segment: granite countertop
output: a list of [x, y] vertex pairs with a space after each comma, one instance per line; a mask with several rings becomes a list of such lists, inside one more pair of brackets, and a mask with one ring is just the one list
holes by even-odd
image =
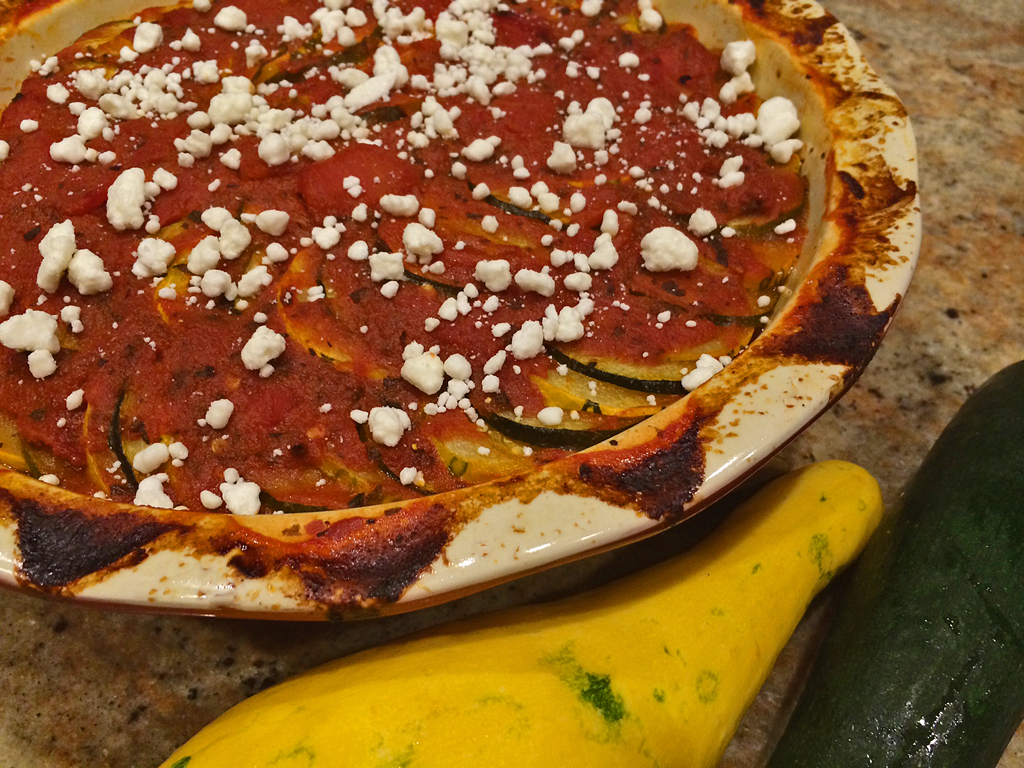
[[[886, 500], [892, 503], [930, 445], [972, 389], [1001, 368], [1024, 356], [1024, 269], [1024, 106], [1024, 4], [1016, 0], [826, 0], [824, 4], [853, 30], [869, 60], [902, 97], [914, 121], [919, 148], [925, 233], [919, 269], [910, 293], [874, 361], [846, 397], [785, 451], [779, 462], [794, 466], [833, 457], [862, 463], [880, 479]], [[8, 768], [152, 767], [197, 730], [239, 700], [300, 671], [339, 656], [450, 618], [570, 591], [644, 559], [643, 548], [672, 546], [668, 537], [661, 543], [648, 542], [528, 578], [449, 605], [404, 616], [353, 624], [266, 623], [110, 613], [8, 592], [0, 592], [0, 764]], [[793, 680], [806, 658], [805, 645], [821, 624], [827, 601], [818, 601], [787, 648], [721, 764], [730, 768], [752, 768], [778, 720], [774, 713], [792, 697]], [[1011, 744], [1000, 768], [1024, 768], [1024, 729]]]

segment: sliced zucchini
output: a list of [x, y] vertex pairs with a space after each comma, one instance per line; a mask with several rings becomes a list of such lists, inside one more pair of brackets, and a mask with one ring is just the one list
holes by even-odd
[[575, 421], [568, 417], [557, 427], [547, 426], [534, 419], [520, 418], [513, 415], [494, 412], [480, 413], [487, 425], [510, 439], [541, 448], [549, 448], [576, 451], [589, 447], [612, 437], [643, 419], [620, 420], [618, 427], [609, 429], [597, 429], [586, 423], [586, 419]]
[[566, 411], [588, 412], [627, 419], [648, 417], [658, 412], [675, 398], [670, 397], [656, 398], [654, 404], [648, 399], [653, 396], [591, 378], [578, 371], [570, 369], [563, 375], [550, 371], [546, 377], [532, 376], [531, 380], [543, 396], [546, 405], [559, 407]]
[[25, 452], [24, 442], [14, 420], [6, 414], [0, 414], [0, 462], [12, 469], [23, 472], [28, 472], [28, 464]]

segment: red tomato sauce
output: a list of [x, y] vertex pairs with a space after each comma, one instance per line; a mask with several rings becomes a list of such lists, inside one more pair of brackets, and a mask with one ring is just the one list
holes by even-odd
[[[173, 503], [202, 510], [201, 491], [217, 492], [228, 467], [260, 486], [263, 512], [364, 505], [448, 490], [530, 469], [629, 426], [684, 394], [678, 379], [700, 354], [735, 357], [763, 325], [805, 237], [804, 186], [797, 160], [780, 166], [762, 150], [733, 140], [724, 148], [711, 148], [681, 111], [684, 102], [714, 98], [730, 77], [684, 24], [641, 33], [632, 3], [606, 1], [598, 18], [585, 17], [573, 6], [533, 0], [491, 14], [497, 45], [553, 48], [531, 62], [534, 76], [485, 104], [466, 95], [443, 96], [409, 86], [357, 111], [369, 125], [368, 143], [332, 137], [333, 157], [317, 160], [304, 156], [272, 167], [259, 157], [260, 138], [243, 130], [190, 166], [181, 166], [174, 140], [189, 136], [189, 110], [155, 119], [109, 120], [116, 135], [91, 139], [88, 147], [117, 154], [113, 162], [56, 163], [49, 147], [77, 130], [70, 102], [96, 103], [76, 92], [69, 77], [77, 69], [182, 68], [215, 58], [222, 72], [281, 87], [263, 94], [269, 107], [305, 114], [348, 90], [329, 76], [329, 66], [349, 65], [371, 76], [382, 35], [365, 0], [351, 3], [368, 17], [348, 47], [308, 40], [283, 41], [275, 30], [285, 14], [307, 21], [316, 3], [238, 2], [257, 32], [236, 34], [215, 28], [213, 14], [183, 8], [142, 14], [162, 27], [163, 44], [130, 63], [118, 62], [118, 50], [132, 43], [133, 25], [102, 28], [59, 55], [56, 73], [30, 76], [0, 123], [10, 154], [0, 167], [0, 277], [15, 290], [8, 318], [32, 309], [58, 316], [67, 306], [80, 307], [81, 332], [59, 320], [55, 374], [36, 379], [23, 352], [1, 346], [0, 409], [5, 416], [2, 460], [36, 475], [53, 475], [69, 490], [131, 501], [142, 475], [128, 466], [139, 449], [156, 442], [182, 442], [190, 456], [161, 467]], [[590, 254], [608, 210], [618, 211], [617, 264], [594, 274], [583, 338], [547, 341], [543, 353], [520, 361], [507, 349], [515, 330], [581, 298], [562, 283], [573, 264], [549, 269], [557, 284], [550, 297], [512, 286], [492, 294], [473, 275], [480, 260], [506, 259], [512, 272], [550, 268], [552, 249]], [[266, 265], [271, 283], [242, 303], [188, 291], [187, 252], [212, 231], [200, 215], [215, 205], [239, 217], [269, 209], [285, 210], [291, 219], [283, 235], [270, 236], [248, 221], [251, 243], [239, 258], [218, 264], [236, 281], [254, 266]], [[407, 261], [396, 296], [385, 297], [366, 263], [346, 257], [350, 245], [361, 240], [378, 252], [401, 252], [408, 218], [379, 213], [384, 194], [413, 195], [435, 214], [443, 273]], [[52, 225], [73, 221], [77, 246], [98, 253], [114, 282], [108, 291], [83, 297], [65, 278], [53, 294], [36, 287], [40, 242]], [[615, 153], [603, 164], [586, 148], [573, 173], [556, 173], [545, 164], [573, 100], [583, 107], [599, 97], [619, 107]], [[437, 410], [436, 401], [401, 376], [403, 350], [412, 342], [465, 356], [474, 370], [468, 405]], [[106, 217], [108, 187], [127, 168], [166, 169], [177, 177], [177, 188], [160, 192], [145, 213], [159, 219], [159, 230], [113, 230]], [[700, 255], [696, 269], [653, 272], [644, 269], [641, 242], [657, 226], [685, 231], [695, 209], [709, 210], [720, 226], [706, 238], [690, 235]], [[457, 137], [413, 147], [409, 135], [427, 95], [458, 114]], [[261, 324], [283, 335], [287, 343], [267, 378], [244, 366], [240, 350]], [[439, 66], [452, 64], [436, 39], [394, 43], [410, 78], [431, 79]], [[412, 424], [394, 447], [379, 442], [351, 414], [384, 406], [404, 410]], [[142, 280], [131, 273], [139, 243], [150, 235], [172, 242], [178, 252], [166, 275]], [[560, 199], [557, 211], [515, 210], [509, 187], [532, 187], [540, 181]], [[491, 160], [464, 163], [464, 177], [451, 173], [461, 148], [494, 135], [501, 140]], [[470, 282], [480, 289], [468, 313], [425, 327]], [[180, 100], [205, 111], [222, 86], [182, 80]], [[727, 157], [743, 156], [744, 183], [728, 189], [713, 183]], [[338, 244], [325, 250], [309, 238], [332, 215], [345, 227]], [[223, 430], [204, 425], [207, 408], [219, 399], [231, 399], [235, 409]], [[484, 392], [484, 364], [506, 349], [498, 391]], [[724, 115], [756, 111], [759, 99], [750, 93], [722, 109]], [[171, 48], [188, 28], [202, 35], [200, 51]], [[244, 48], [253, 39], [263, 41], [269, 56], [248, 64]], [[69, 87], [68, 103], [54, 103], [46, 92], [56, 82]], [[562, 423], [544, 424], [537, 415], [546, 407], [563, 408]], [[578, 29], [585, 42], [567, 53], [558, 43]], [[263, 261], [272, 242], [289, 251], [284, 261]], [[530, 177], [518, 181], [511, 172], [517, 155], [525, 161]], [[237, 170], [217, 160], [229, 148], [241, 156]], [[68, 410], [65, 398], [83, 389], [83, 406]], [[637, 54], [638, 68], [618, 66], [624, 52]], [[421, 4], [431, 20], [449, 5]], [[780, 236], [773, 228], [792, 218], [796, 229]], [[574, 192], [586, 198], [583, 210], [569, 210]], [[501, 306], [489, 314], [481, 305], [494, 294]], [[363, 192], [354, 198], [345, 180], [356, 177]], [[646, 123], [632, 119], [638, 108], [650, 111]], [[479, 200], [472, 190], [482, 183], [491, 193]], [[22, 131], [23, 120], [38, 121], [38, 130]], [[418, 473], [415, 482], [402, 482], [408, 468]]]

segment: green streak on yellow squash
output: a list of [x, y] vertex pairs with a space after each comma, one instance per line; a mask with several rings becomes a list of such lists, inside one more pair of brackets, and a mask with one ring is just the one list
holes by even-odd
[[689, 553], [602, 588], [556, 602], [476, 617], [333, 662], [246, 700], [209, 725], [168, 759], [164, 768], [305, 768], [333, 766], [376, 768], [425, 768], [433, 766], [679, 767], [698, 768], [715, 765], [742, 716], [813, 596], [861, 550], [881, 518], [882, 504], [877, 484], [863, 469], [843, 462], [828, 462], [808, 467], [776, 480], [737, 510], [713, 535]]

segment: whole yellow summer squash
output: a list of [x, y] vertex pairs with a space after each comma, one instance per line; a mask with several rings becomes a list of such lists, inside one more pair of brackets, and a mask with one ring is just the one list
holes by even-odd
[[492, 613], [344, 658], [263, 692], [234, 707], [183, 746], [164, 765], [168, 768], [343, 767], [392, 768], [534, 766], [628, 768], [632, 766], [703, 768], [714, 766], [811, 598], [860, 551], [881, 518], [882, 504], [877, 484], [863, 469], [848, 463], [826, 461], [778, 478], [735, 512], [711, 537], [687, 554], [600, 589], [552, 603]]

